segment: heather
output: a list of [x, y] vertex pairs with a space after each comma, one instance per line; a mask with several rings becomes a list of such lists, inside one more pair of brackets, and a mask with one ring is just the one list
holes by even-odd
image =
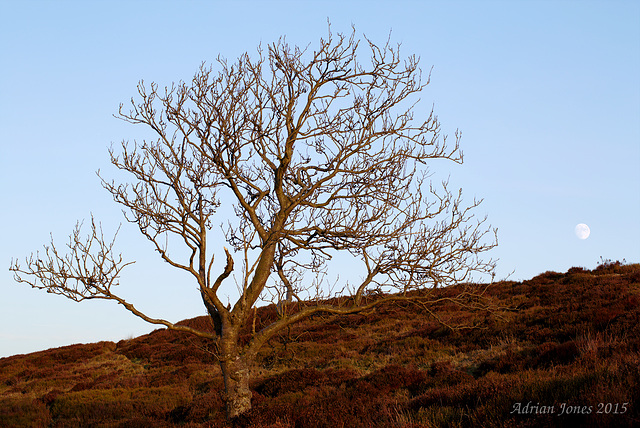
[[[0, 426], [107, 427], [163, 426], [204, 427], [425, 427], [639, 426], [640, 381], [640, 265], [606, 262], [592, 270], [573, 268], [564, 273], [546, 272], [526, 281], [502, 281], [487, 286], [486, 295], [498, 309], [491, 311], [472, 311], [446, 302], [426, 307], [414, 302], [394, 302], [364, 313], [345, 315], [316, 315], [283, 331], [263, 347], [252, 370], [252, 410], [231, 423], [226, 422], [222, 375], [208, 340], [164, 329], [133, 339], [71, 346], [0, 359]], [[275, 305], [256, 308], [255, 317], [245, 328], [244, 337], [274, 321], [277, 316]], [[179, 323], [212, 332], [208, 317], [198, 317]], [[529, 414], [514, 412], [516, 402], [535, 410]], [[439, 290], [442, 296], [457, 294], [456, 286]], [[454, 330], [448, 326], [473, 326]], [[559, 415], [562, 408], [573, 412]]]

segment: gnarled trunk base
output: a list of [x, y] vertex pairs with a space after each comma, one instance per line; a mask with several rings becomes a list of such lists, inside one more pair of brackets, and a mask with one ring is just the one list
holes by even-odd
[[251, 409], [251, 402], [252, 394], [249, 388], [250, 371], [248, 365], [241, 357], [238, 356], [233, 359], [220, 362], [225, 386], [225, 395], [227, 419], [232, 419], [239, 416]]

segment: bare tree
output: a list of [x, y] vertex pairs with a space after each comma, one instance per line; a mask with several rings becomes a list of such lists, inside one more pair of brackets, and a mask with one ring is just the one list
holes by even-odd
[[[480, 257], [496, 245], [495, 231], [471, 213], [480, 201], [463, 206], [461, 191], [451, 192], [446, 181], [435, 187], [429, 180], [428, 164], [441, 158], [462, 164], [458, 132], [452, 142], [442, 135], [434, 112], [419, 120], [413, 119], [417, 96], [430, 81], [422, 77], [416, 56], [400, 59], [399, 46], [375, 44], [367, 39], [357, 40], [354, 31], [350, 36], [329, 34], [314, 51], [292, 47], [283, 39], [257, 51], [256, 60], [245, 54], [231, 65], [219, 57], [216, 72], [203, 64], [190, 82], [182, 82], [163, 89], [140, 81], [137, 99], [132, 99], [130, 111], [121, 105], [118, 116], [129, 123], [147, 125], [153, 132], [155, 140], [122, 144], [110, 150], [112, 164], [132, 176], [129, 184], [102, 179], [103, 186], [124, 209], [126, 220], [136, 224], [166, 262], [193, 275], [213, 325], [213, 334], [149, 317], [113, 292], [121, 270], [129, 264], [113, 251], [113, 241], [105, 241], [100, 227], [92, 219], [90, 235], [84, 240], [77, 226], [63, 255], [51, 242], [41, 260], [39, 253], [27, 259], [25, 268], [11, 261], [16, 280], [78, 301], [95, 298], [115, 300], [143, 320], [213, 340], [224, 378], [228, 418], [235, 417], [251, 408], [250, 369], [260, 347], [284, 328], [315, 313], [349, 314], [369, 309], [384, 302], [414, 300], [426, 305], [437, 300], [431, 289], [471, 280], [473, 274], [492, 274], [496, 264]], [[344, 286], [337, 292], [347, 299], [328, 300], [327, 284], [323, 280], [332, 256], [345, 254], [362, 264], [361, 282]], [[259, 301], [272, 298], [278, 303], [279, 319], [254, 334], [246, 343], [239, 341], [240, 331], [251, 319], [251, 310]], [[234, 274], [241, 294], [233, 306], [222, 303], [220, 289], [234, 270], [234, 257], [242, 257], [242, 271]], [[222, 204], [236, 212], [222, 228], [222, 235], [213, 235], [214, 217]], [[469, 305], [482, 291], [472, 287], [449, 300]], [[224, 248], [227, 264], [214, 268], [214, 250], [221, 251], [223, 235], [232, 252]], [[360, 63], [357, 56], [364, 51], [369, 60]]]

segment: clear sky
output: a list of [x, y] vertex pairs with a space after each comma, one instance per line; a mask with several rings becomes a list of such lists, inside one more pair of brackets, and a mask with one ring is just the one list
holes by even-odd
[[[418, 54], [424, 71], [433, 67], [432, 78], [417, 113], [427, 114], [433, 105], [447, 133], [461, 129], [465, 165], [441, 164], [436, 169], [438, 181], [450, 174], [452, 184], [463, 189], [467, 198], [485, 198], [478, 212], [499, 229], [499, 246], [491, 255], [499, 259], [498, 276], [525, 280], [547, 270], [564, 271], [573, 266], [594, 268], [601, 257], [640, 262], [640, 3], [636, 1], [257, 1], [253, 2], [139, 1], [4, 1], [0, 2], [0, 190], [3, 200], [0, 218], [0, 357], [75, 343], [122, 339], [155, 329], [112, 302], [75, 302], [15, 283], [8, 269], [12, 257], [23, 258], [49, 241], [50, 233], [62, 245], [78, 220], [89, 218], [91, 212], [112, 232], [123, 220], [120, 209], [101, 186], [95, 170], [111, 173], [107, 150], [112, 142], [149, 136], [144, 129], [114, 119], [119, 103], [130, 100], [140, 79], [165, 85], [190, 78], [202, 61], [213, 62], [219, 53], [231, 60], [285, 35], [291, 44], [315, 46], [327, 32], [327, 17], [334, 32], [350, 32], [351, 24], [374, 41], [385, 42], [390, 30], [392, 42], [401, 42], [403, 55]], [[123, 224], [118, 245], [127, 258], [138, 260], [122, 277], [121, 294], [151, 315], [175, 321], [205, 314], [195, 284], [163, 263], [133, 225]], [[577, 239], [573, 228], [583, 222], [592, 230], [588, 240]]]

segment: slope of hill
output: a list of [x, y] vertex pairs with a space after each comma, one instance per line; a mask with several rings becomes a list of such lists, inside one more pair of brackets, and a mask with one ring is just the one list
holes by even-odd
[[[254, 370], [253, 409], [235, 426], [270, 427], [422, 427], [640, 426], [640, 266], [615, 263], [605, 263], [592, 271], [572, 267], [567, 273], [546, 272], [528, 281], [493, 283], [486, 293], [505, 309], [492, 313], [472, 313], [446, 303], [430, 309], [450, 322], [478, 324], [476, 329], [451, 330], [436, 321], [425, 308], [414, 304], [392, 304], [368, 313], [345, 316], [317, 316], [286, 331], [264, 349]], [[206, 340], [166, 330], [157, 330], [147, 335], [124, 341], [75, 345], [0, 359], [0, 427], [42, 426], [69, 427], [99, 426], [112, 427], [163, 426], [208, 427], [225, 426], [222, 377]], [[267, 324], [276, 315], [273, 305], [256, 310], [256, 328]], [[182, 323], [207, 327], [208, 319], [201, 316]]]

